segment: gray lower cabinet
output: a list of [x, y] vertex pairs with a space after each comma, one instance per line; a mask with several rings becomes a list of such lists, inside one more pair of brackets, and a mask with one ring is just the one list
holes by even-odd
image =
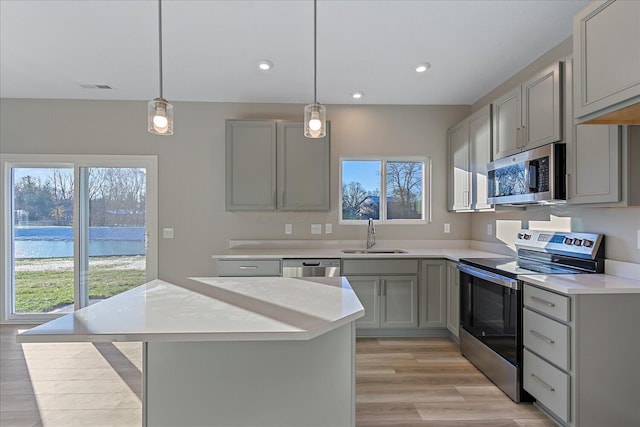
[[444, 260], [420, 260], [420, 283], [418, 295], [419, 301], [419, 319], [418, 326], [422, 328], [445, 328], [447, 324], [447, 310], [446, 301], [447, 279], [447, 262]]
[[537, 399], [536, 404], [561, 425], [571, 427], [640, 426], [639, 396], [640, 370], [636, 369], [640, 350], [640, 340], [635, 338], [640, 327], [640, 317], [637, 310], [640, 305], [640, 294], [593, 294], [563, 295], [526, 283], [523, 289], [523, 343], [524, 347], [523, 378], [524, 388]]
[[[575, 16], [573, 24], [573, 53], [575, 57], [574, 72], [575, 85], [574, 90], [574, 117], [582, 122], [597, 118], [605, 119], [604, 123], [634, 123], [630, 121], [617, 121], [616, 118], [629, 120], [635, 117], [636, 123], [640, 114], [640, 1], [610, 0], [606, 2], [595, 1]], [[612, 115], [607, 119], [606, 115], [626, 108], [629, 114], [617, 116]]]
[[418, 328], [418, 259], [366, 259], [343, 259], [341, 273], [347, 277], [356, 294], [365, 308], [365, 316], [356, 321], [356, 328], [361, 329], [405, 329]]
[[457, 263], [450, 261], [446, 261], [446, 299], [447, 313], [446, 326], [450, 333], [457, 339], [459, 335], [460, 316], [459, 309], [459, 297], [460, 293], [459, 286], [459, 272], [457, 268]]
[[380, 328], [381, 321], [380, 316], [381, 309], [380, 306], [381, 295], [380, 288], [380, 276], [347, 276], [349, 282], [365, 310], [364, 316], [356, 320], [355, 324], [357, 328]]
[[330, 123], [327, 123], [328, 132], [325, 138], [310, 140], [303, 136], [303, 122], [270, 120], [226, 120], [226, 211], [262, 211], [267, 210], [300, 211], [328, 211], [330, 207]]

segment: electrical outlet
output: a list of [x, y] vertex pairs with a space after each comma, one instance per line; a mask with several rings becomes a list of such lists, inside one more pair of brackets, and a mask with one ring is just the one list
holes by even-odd
[[331, 223], [327, 223], [326, 225], [325, 223], [325, 234], [331, 234], [332, 232], [332, 225]]
[[450, 234], [450, 224], [446, 223], [444, 225], [444, 233], [448, 234], [449, 232]]
[[172, 228], [164, 228], [163, 231], [163, 238], [168, 239], [173, 239], [174, 237], [174, 229]]
[[491, 236], [492, 234], [493, 236], [493, 225], [491, 224], [487, 224], [487, 235]]
[[321, 234], [322, 232], [322, 225], [320, 224], [311, 224], [311, 234]]
[[285, 234], [289, 234], [288, 235], [292, 234], [292, 224], [285, 224]]

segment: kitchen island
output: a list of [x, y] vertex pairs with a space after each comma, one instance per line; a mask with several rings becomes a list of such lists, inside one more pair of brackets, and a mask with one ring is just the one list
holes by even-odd
[[156, 280], [19, 334], [16, 341], [23, 343], [44, 342], [96, 342], [143, 341], [143, 426], [355, 426], [355, 330], [353, 322], [364, 314], [362, 306], [345, 278], [321, 278], [307, 279], [254, 277], [250, 278], [194, 278], [190, 289]]

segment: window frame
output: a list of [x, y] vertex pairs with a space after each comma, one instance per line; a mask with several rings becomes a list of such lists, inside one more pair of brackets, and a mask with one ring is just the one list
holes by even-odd
[[[338, 222], [341, 225], [362, 225], [366, 223], [367, 219], [357, 220], [346, 220], [342, 218], [343, 207], [342, 192], [343, 178], [343, 161], [378, 161], [381, 163], [380, 186], [380, 219], [373, 220], [375, 224], [394, 225], [413, 225], [428, 224], [432, 222], [431, 207], [431, 178], [432, 170], [431, 157], [427, 156], [417, 156], [345, 156], [339, 158], [338, 185], [339, 185]], [[386, 168], [388, 162], [418, 162], [422, 163], [422, 219], [387, 219], [387, 201]]]
[[0, 214], [0, 236], [2, 240], [2, 254], [0, 258], [0, 301], [0, 323], [34, 323], [52, 320], [68, 313], [13, 313], [12, 264], [13, 251], [12, 226], [13, 217], [12, 202], [12, 168], [51, 168], [58, 167], [73, 168], [74, 172], [74, 245], [74, 310], [81, 308], [81, 302], [84, 296], [81, 286], [81, 250], [80, 246], [82, 213], [81, 201], [84, 197], [81, 192], [85, 180], [82, 176], [81, 169], [99, 167], [146, 168], [146, 216], [145, 220], [147, 231], [146, 277], [147, 281], [158, 278], [158, 155], [75, 155], [53, 154], [0, 154], [0, 188], [2, 207]]

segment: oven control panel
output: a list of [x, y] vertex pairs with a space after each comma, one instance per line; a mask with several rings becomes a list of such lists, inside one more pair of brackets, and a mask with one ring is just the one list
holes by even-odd
[[550, 231], [528, 230], [523, 229], [518, 232], [515, 244], [518, 249], [524, 249], [536, 251], [563, 254], [583, 258], [595, 258], [602, 241], [603, 235], [595, 233], [567, 232]]

